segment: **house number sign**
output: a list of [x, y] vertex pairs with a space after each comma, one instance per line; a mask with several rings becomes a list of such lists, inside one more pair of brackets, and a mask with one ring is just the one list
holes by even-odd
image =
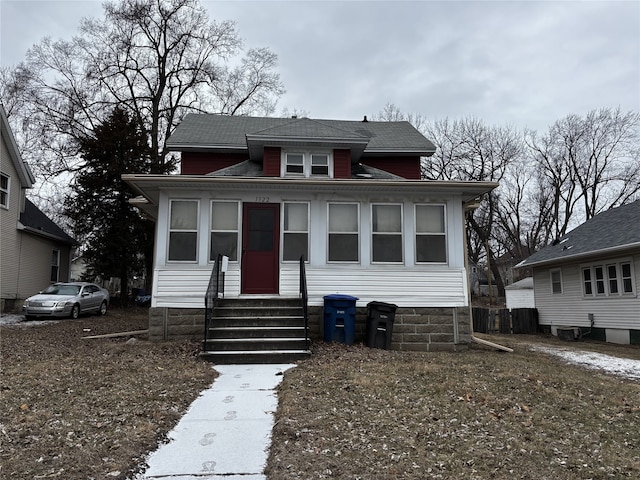
[[257, 196], [256, 198], [256, 202], [259, 203], [268, 203], [269, 201], [269, 197], [261, 196]]

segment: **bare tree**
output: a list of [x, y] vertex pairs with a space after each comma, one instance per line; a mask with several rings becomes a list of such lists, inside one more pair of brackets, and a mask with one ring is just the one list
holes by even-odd
[[232, 21], [216, 22], [210, 20], [206, 11], [197, 0], [123, 0], [104, 3], [104, 19], [82, 19], [78, 35], [69, 41], [45, 39], [30, 49], [25, 62], [17, 67], [12, 78], [14, 91], [24, 95], [26, 107], [18, 109], [21, 117], [29, 121], [28, 128], [41, 143], [40, 150], [28, 146], [27, 156], [37, 157], [36, 173], [54, 175], [75, 170], [82, 165], [77, 155], [77, 141], [95, 128], [116, 105], [125, 110], [142, 126], [153, 152], [153, 173], [166, 172], [173, 167], [172, 159], [166, 148], [166, 139], [173, 129], [189, 111], [227, 114], [270, 113], [283, 90], [279, 76], [275, 71], [277, 56], [265, 48], [248, 50], [241, 60], [234, 60], [242, 50], [242, 42]]
[[538, 136], [536, 132], [527, 132], [526, 141], [532, 160], [535, 164], [539, 190], [544, 193], [538, 198], [546, 203], [540, 205], [540, 219], [546, 219], [549, 230], [544, 237], [547, 242], [562, 237], [571, 227], [594, 216], [602, 211], [635, 200], [640, 192], [640, 114], [632, 112], [623, 113], [618, 109], [603, 108], [589, 112], [586, 116], [570, 115], [554, 123], [546, 135]]

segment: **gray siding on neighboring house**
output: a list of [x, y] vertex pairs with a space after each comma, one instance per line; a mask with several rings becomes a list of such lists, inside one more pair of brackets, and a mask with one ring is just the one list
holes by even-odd
[[17, 233], [17, 225], [21, 206], [22, 190], [20, 181], [16, 170], [10, 157], [5, 137], [3, 135], [0, 150], [0, 170], [9, 177], [10, 182], [9, 195], [9, 209], [0, 207], [0, 255], [2, 259], [2, 264], [0, 281], [1, 299], [15, 299], [18, 294], [18, 262], [10, 260], [19, 258], [20, 254], [19, 241]]
[[[556, 267], [534, 267], [535, 302], [539, 315], [539, 324], [552, 327], [565, 326], [571, 326], [590, 327], [589, 314], [593, 314], [595, 328], [633, 330], [640, 330], [640, 297], [637, 292], [640, 285], [640, 253], [632, 256], [598, 258], [592, 261], [585, 260]], [[622, 260], [632, 260], [635, 282], [635, 294], [592, 298], [586, 298], [583, 294], [581, 271], [582, 265], [603, 264]], [[561, 294], [552, 294], [551, 289], [550, 270], [561, 269], [563, 290]]]
[[68, 281], [69, 277], [70, 255], [70, 247], [61, 245], [44, 237], [21, 233], [21, 244], [20, 277], [19, 288], [20, 298], [23, 299], [44, 289], [51, 283], [52, 251], [55, 249], [60, 251], [60, 258], [58, 276], [58, 281]]

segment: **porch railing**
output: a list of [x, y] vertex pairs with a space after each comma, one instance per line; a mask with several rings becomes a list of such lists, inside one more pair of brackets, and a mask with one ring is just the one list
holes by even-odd
[[207, 343], [209, 336], [209, 332], [212, 320], [214, 315], [214, 311], [220, 297], [224, 295], [224, 273], [221, 268], [222, 262], [222, 255], [218, 254], [214, 265], [205, 296], [205, 328], [204, 335], [203, 350], [208, 350]]
[[305, 260], [304, 255], [301, 255], [300, 260], [300, 278], [299, 282], [300, 288], [300, 295], [302, 302], [302, 307], [304, 320], [305, 332], [305, 343], [308, 350], [310, 346], [309, 334], [308, 315], [308, 296], [306, 275], [305, 264]]

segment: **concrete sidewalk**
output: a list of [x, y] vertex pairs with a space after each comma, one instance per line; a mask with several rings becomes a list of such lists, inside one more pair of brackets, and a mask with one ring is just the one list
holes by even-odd
[[148, 470], [134, 478], [138, 480], [212, 480], [216, 479], [235, 480], [265, 480], [264, 472], [278, 400], [274, 390], [282, 380], [284, 372], [296, 365], [292, 364], [260, 365], [220, 365], [214, 367], [220, 374], [211, 387], [203, 392], [191, 405], [186, 413], [169, 435], [170, 441], [148, 456]]

